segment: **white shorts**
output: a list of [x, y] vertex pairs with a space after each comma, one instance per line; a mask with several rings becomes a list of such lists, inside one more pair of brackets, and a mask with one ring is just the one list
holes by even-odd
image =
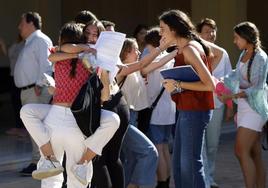
[[242, 127], [246, 128], [259, 132], [261, 132], [263, 127], [265, 123], [265, 120], [255, 111], [250, 107], [246, 99], [240, 98], [242, 99], [238, 99], [237, 119], [237, 127]]

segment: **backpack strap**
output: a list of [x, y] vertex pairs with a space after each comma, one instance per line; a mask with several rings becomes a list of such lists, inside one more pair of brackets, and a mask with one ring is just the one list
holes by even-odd
[[[118, 83], [119, 89], [121, 89], [124, 84], [126, 80], [127, 76], [124, 77], [123, 80], [122, 79], [120, 83]], [[118, 81], [116, 80], [116, 81]], [[116, 79], [116, 78], [115, 78]]]
[[160, 92], [154, 102], [152, 103], [151, 108], [155, 108], [163, 93], [165, 89], [166, 88], [162, 87]]

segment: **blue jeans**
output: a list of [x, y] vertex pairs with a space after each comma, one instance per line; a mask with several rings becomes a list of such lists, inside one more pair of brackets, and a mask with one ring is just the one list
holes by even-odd
[[134, 126], [137, 127], [137, 115], [138, 115], [137, 111], [135, 111], [131, 109], [129, 110], [130, 112], [130, 117], [129, 124]]
[[122, 146], [122, 154], [123, 158], [122, 160], [124, 167], [125, 175], [125, 179], [126, 187], [130, 183], [141, 186], [142, 185], [153, 185], [155, 181], [156, 170], [158, 162], [158, 153], [153, 143], [140, 131], [132, 125], [130, 125], [126, 133]]
[[216, 159], [216, 155], [218, 148], [220, 135], [221, 129], [224, 113], [224, 105], [223, 105], [219, 108], [217, 108], [213, 110], [212, 118], [208, 125], [206, 129], [205, 136], [205, 144], [204, 148], [206, 148], [204, 152], [202, 153], [207, 156], [203, 156], [204, 160], [204, 161], [205, 181], [208, 186], [209, 187], [216, 184], [215, 180], [214, 182], [215, 163]]
[[173, 152], [173, 170], [175, 185], [176, 188], [205, 188], [204, 174], [202, 154], [204, 133], [205, 129], [209, 122], [211, 118], [211, 111], [184, 111], [180, 110], [178, 118], [176, 124], [175, 136]]
[[150, 124], [147, 134], [146, 134], [148, 137], [155, 145], [160, 144], [168, 144], [170, 136], [171, 136], [171, 130], [173, 126], [174, 125], [156, 125]]

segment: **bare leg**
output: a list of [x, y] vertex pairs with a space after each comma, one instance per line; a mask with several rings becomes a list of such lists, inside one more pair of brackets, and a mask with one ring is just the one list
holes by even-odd
[[163, 151], [164, 151], [164, 155], [166, 163], [167, 168], [166, 168], [167, 170], [166, 175], [167, 173], [167, 177], [168, 179], [171, 175], [170, 176], [171, 170], [171, 158], [169, 150], [169, 146], [168, 144], [164, 144]]
[[245, 185], [246, 185], [246, 188], [255, 188], [256, 184], [256, 167], [251, 154], [255, 143], [258, 138], [258, 133], [255, 131], [246, 128], [240, 127], [238, 130], [236, 138], [235, 149], [235, 153], [240, 163], [241, 168], [243, 173]]
[[156, 146], [159, 156], [159, 158], [157, 170], [157, 180], [163, 182], [165, 182], [168, 178], [170, 175], [170, 174], [168, 166], [169, 165], [166, 159], [165, 145], [167, 144], [157, 144]]
[[252, 153], [252, 157], [256, 167], [256, 188], [265, 188], [266, 180], [266, 174], [265, 170], [264, 165], [261, 154], [261, 149], [260, 136], [259, 134], [258, 138], [253, 147]]

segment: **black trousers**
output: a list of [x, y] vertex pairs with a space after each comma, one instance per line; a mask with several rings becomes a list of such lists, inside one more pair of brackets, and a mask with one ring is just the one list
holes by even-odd
[[21, 91], [20, 89], [15, 86], [14, 79], [15, 78], [11, 77], [11, 86], [10, 91], [12, 102], [13, 109], [14, 111], [15, 123], [15, 127], [18, 128], [25, 128], [21, 119], [20, 118], [20, 110], [22, 106], [21, 101], [20, 95]]
[[112, 138], [104, 148], [101, 156], [96, 157], [93, 161], [93, 176], [91, 186], [91, 188], [124, 188], [125, 183], [124, 180], [124, 173], [122, 164], [119, 157], [121, 149], [122, 141], [123, 139], [129, 124], [129, 120], [130, 116], [129, 112], [129, 108], [125, 99], [120, 92], [113, 96], [111, 100], [103, 104], [103, 108], [114, 112], [118, 114], [120, 118], [120, 124], [118, 129], [115, 134]]

